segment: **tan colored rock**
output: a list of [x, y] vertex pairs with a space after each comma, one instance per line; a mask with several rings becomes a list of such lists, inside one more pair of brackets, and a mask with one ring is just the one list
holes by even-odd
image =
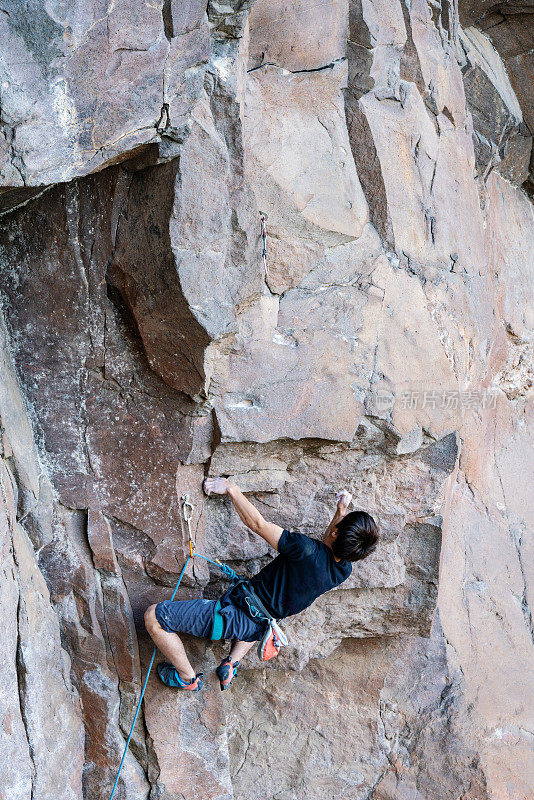
[[[181, 795], [195, 795], [212, 800], [230, 800], [233, 796], [232, 785], [230, 781], [226, 731], [219, 682], [215, 674], [207, 676], [206, 685], [200, 695], [188, 692], [177, 692], [162, 685], [154, 671], [148, 685], [145, 706], [145, 719], [153, 750], [157, 760], [157, 777], [153, 780], [163, 800], [173, 800]], [[202, 657], [206, 664], [206, 653], [200, 643], [195, 646], [188, 643], [197, 659]], [[208, 656], [207, 663], [211, 671], [215, 666], [214, 659]]]
[[[305, 326], [304, 318], [291, 315], [284, 322], [284, 326], [292, 331], [290, 336], [278, 331], [276, 325], [279, 302], [276, 296], [263, 295], [258, 307], [253, 307], [242, 319], [241, 324], [248, 335], [238, 338], [227, 362], [220, 364], [225, 373], [216, 372], [217, 383], [225, 386], [225, 392], [216, 404], [217, 417], [223, 438], [227, 441], [252, 440], [264, 442], [274, 438], [312, 436], [349, 441], [353, 436], [362, 405], [357, 401], [350, 385], [351, 376], [347, 371], [351, 343], [342, 342], [342, 349], [338, 346], [339, 339], [327, 332], [319, 330], [301, 344], [298, 339]], [[328, 414], [329, 405], [334, 399], [339, 406], [339, 413], [334, 416]], [[334, 343], [338, 350], [338, 360], [332, 361], [328, 356]], [[317, 372], [320, 376], [319, 381], [311, 376]], [[271, 376], [279, 376], [273, 384]], [[244, 358], [242, 350], [248, 351]]]
[[[383, 293], [381, 297], [370, 297], [365, 310], [366, 323], [362, 329], [363, 345], [371, 348], [375, 344], [375, 362], [367, 404], [368, 410], [377, 415], [390, 414], [392, 423], [402, 438], [423, 427], [438, 438], [453, 430], [457, 417], [457, 410], [447, 408], [447, 397], [458, 393], [458, 379], [454, 372], [454, 360], [442, 341], [441, 333], [428, 306], [424, 291], [417, 277], [384, 261], [373, 274], [373, 280]], [[403, 447], [399, 452], [417, 449], [422, 442], [416, 440], [414, 444]]]
[[[478, 207], [476, 187], [472, 175], [473, 154], [470, 138], [463, 132], [455, 129], [445, 117], [439, 117], [439, 137], [422, 100], [413, 84], [401, 84], [402, 100], [390, 99], [378, 100], [374, 95], [367, 95], [359, 101], [369, 123], [380, 162], [397, 250], [418, 263], [429, 261], [445, 266], [472, 270], [472, 263], [481, 263], [483, 256], [480, 213]], [[451, 207], [448, 199], [452, 193], [458, 195], [457, 202]]]
[[[450, 486], [445, 513], [448, 522], [445, 530], [439, 605], [447, 638], [453, 649], [451, 661], [461, 666], [470, 695], [477, 698], [475, 708], [484, 737], [480, 760], [496, 796], [529, 797], [533, 766], [528, 732], [531, 725], [531, 709], [525, 699], [531, 695], [529, 664], [532, 650], [531, 592], [532, 576], [526, 530], [533, 511], [527, 487], [517, 477], [532, 470], [531, 425], [532, 384], [527, 382], [507, 399], [506, 394], [499, 392], [495, 406], [485, 410], [481, 418], [470, 416], [470, 433], [460, 460], [461, 471]], [[486, 241], [490, 262], [494, 259], [494, 300], [501, 322], [510, 332], [505, 344], [495, 353], [494, 360], [501, 382], [508, 369], [506, 350], [515, 350], [527, 332], [531, 301], [528, 289], [515, 295], [513, 322], [508, 322], [501, 304], [505, 283], [513, 294], [516, 277], [529, 264], [521, 247], [525, 231], [532, 230], [531, 207], [524, 195], [497, 176], [492, 176], [488, 186], [490, 197]], [[504, 241], [502, 206], [505, 195], [513, 212], [510, 222], [513, 231], [521, 219], [521, 235]], [[496, 664], [506, 664], [510, 680], [503, 681]], [[463, 569], [454, 572], [450, 559], [457, 564], [459, 552]], [[507, 579], [502, 583], [502, 564], [506, 564]], [[520, 771], [515, 768], [516, 758], [523, 762]], [[520, 333], [516, 336], [511, 332], [515, 323]]]
[[350, 3], [350, 39], [361, 43], [364, 33], [364, 27], [368, 30], [369, 37], [372, 48], [372, 65], [370, 69], [370, 74], [375, 88], [390, 86], [399, 76], [402, 50], [406, 42], [407, 35], [402, 6], [399, 0], [389, 3], [385, 0], [378, 3]]
[[63, 797], [72, 800], [79, 797], [82, 775], [84, 733], [79, 706], [71, 687], [68, 673], [69, 663], [62, 651], [56, 614], [51, 607], [48, 591], [44, 579], [34, 564], [32, 547], [21, 531], [14, 531], [14, 550], [20, 577], [20, 597], [18, 626], [20, 641], [18, 665], [23, 697], [22, 706], [34, 771], [33, 792], [42, 798]]
[[95, 568], [104, 571], [117, 574], [119, 570], [113, 545], [112, 532], [110, 524], [101, 511], [93, 508], [88, 508], [88, 540], [92, 551]]
[[458, 129], [470, 127], [467, 117], [465, 91], [459, 64], [457, 59], [458, 51], [458, 43], [445, 7], [436, 12], [423, 0], [417, 0], [411, 5], [410, 12], [411, 33], [416, 51], [424, 88], [424, 97], [428, 109], [435, 114], [446, 114]]
[[294, 72], [318, 69], [344, 57], [347, 26], [348, 4], [337, 4], [332, 0], [328, 0], [311, 6], [301, 1], [297, 3], [289, 3], [285, 0], [269, 0], [268, 2], [256, 3], [252, 6], [248, 19], [250, 40], [252, 47], [249, 54], [249, 69], [255, 69], [265, 64], [272, 64]]
[[364, 797], [371, 787], [372, 795], [380, 799], [466, 796], [470, 800], [485, 799], [484, 778], [472, 749], [469, 753], [473, 761], [466, 769], [463, 759], [465, 751], [464, 735], [465, 717], [455, 709], [454, 700], [461, 691], [461, 682], [449, 674], [443, 645], [438, 632], [432, 643], [414, 636], [389, 640], [375, 639], [345, 641], [330, 658], [311, 661], [296, 682], [292, 675], [266, 668], [263, 674], [246, 670], [241, 679], [244, 691], [238, 699], [234, 693], [227, 698], [232, 776], [237, 795], [261, 799], [267, 792], [284, 797], [304, 797], [313, 781], [314, 796], [324, 800], [335, 796]]
[[497, 286], [498, 313], [510, 335], [522, 340], [528, 338], [534, 328], [534, 301], [531, 277], [534, 254], [532, 250], [530, 233], [533, 227], [533, 208], [526, 196], [520, 193], [506, 181], [493, 174], [488, 180], [488, 189], [486, 243], [488, 262], [493, 273]]
[[299, 281], [322, 253], [325, 245], [339, 244], [359, 237], [368, 219], [367, 205], [361, 190], [351, 154], [345, 125], [341, 90], [345, 86], [347, 70], [345, 61], [323, 70], [306, 74], [290, 74], [274, 67], [266, 67], [250, 73], [247, 85], [245, 117], [245, 144], [247, 151], [247, 173], [259, 210], [268, 213], [267, 226], [270, 233], [268, 262], [269, 268], [269, 284], [274, 291], [280, 292]]

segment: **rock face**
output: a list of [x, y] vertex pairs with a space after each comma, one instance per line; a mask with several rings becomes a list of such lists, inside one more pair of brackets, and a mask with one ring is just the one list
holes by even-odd
[[[229, 475], [272, 522], [320, 537], [334, 510], [336, 491], [345, 486], [381, 525], [381, 547], [353, 570], [352, 578], [285, 625], [291, 642], [267, 668], [249, 653], [231, 690], [221, 695], [213, 670], [225, 644], [188, 641], [194, 663], [208, 678], [202, 697], [177, 695], [152, 676], [119, 783], [120, 800], [266, 800], [332, 800], [531, 800], [534, 793], [533, 621], [532, 464], [533, 213], [531, 167], [533, 112], [527, 75], [533, 43], [529, 3], [365, 2], [307, 4], [272, 0], [213, 2], [34, 3], [22, 10], [9, 1], [2, 10], [0, 165], [1, 234], [0, 547], [5, 644], [0, 662], [0, 796], [24, 800], [99, 800], [109, 796], [152, 650], [141, 620], [148, 604], [168, 598], [189, 551], [179, 498], [188, 491], [195, 506], [191, 523], [199, 552], [218, 557], [249, 576], [273, 556], [242, 524], [226, 499], [203, 497], [204, 475]], [[225, 582], [201, 561], [189, 565], [177, 598], [216, 597]], [[261, 260], [260, 213], [267, 217], [267, 271]]]
[[[477, 49], [485, 53], [480, 63], [483, 72], [488, 73], [482, 62], [486, 62], [491, 70], [494, 64], [496, 69], [491, 80], [497, 93], [503, 98], [503, 89], [511, 100], [507, 102], [509, 114], [515, 105], [509, 90], [510, 84], [519, 102], [524, 123], [512, 135], [500, 139], [489, 138], [493, 156], [498, 163], [504, 153], [505, 170], [513, 169], [512, 178], [513, 182], [524, 184], [531, 197], [534, 191], [534, 156], [532, 152], [532, 137], [534, 126], [534, 84], [532, 79], [534, 68], [534, 55], [532, 51], [532, 29], [534, 8], [530, 0], [497, 3], [487, 0], [481, 3], [470, 0], [459, 0], [460, 21], [465, 26], [477, 26], [478, 30], [469, 28], [469, 39], [473, 46], [467, 49], [468, 58], [470, 48], [475, 55]], [[484, 114], [484, 106], [489, 111], [487, 98], [475, 104]], [[490, 44], [498, 51], [500, 58], [496, 63]], [[494, 122], [502, 116], [494, 105]], [[505, 66], [506, 76], [501, 70]], [[498, 107], [501, 101], [496, 97]]]

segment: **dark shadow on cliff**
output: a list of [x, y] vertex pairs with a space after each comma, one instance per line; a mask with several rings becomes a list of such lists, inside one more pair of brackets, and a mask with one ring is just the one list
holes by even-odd
[[349, 34], [347, 43], [348, 83], [344, 91], [345, 101], [345, 114], [350, 144], [359, 179], [369, 207], [370, 219], [384, 243], [393, 246], [393, 233], [388, 211], [386, 192], [380, 164], [370, 127], [359, 103], [360, 97], [373, 89], [374, 81], [370, 74], [373, 60], [371, 37], [363, 13], [361, 0], [352, 0], [349, 4]]
[[176, 159], [168, 163], [134, 172], [117, 223], [115, 246], [106, 275], [106, 280], [121, 296], [135, 319], [151, 368], [169, 385], [192, 396], [202, 391], [205, 377], [203, 363], [204, 351], [211, 339], [194, 317], [183, 295], [170, 238], [169, 225], [173, 211], [176, 182], [179, 178], [179, 161]]

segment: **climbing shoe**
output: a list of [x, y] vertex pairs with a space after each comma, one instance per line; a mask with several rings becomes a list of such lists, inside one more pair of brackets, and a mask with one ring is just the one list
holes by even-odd
[[221, 691], [223, 691], [229, 687], [233, 679], [237, 673], [237, 666], [239, 665], [239, 661], [234, 662], [232, 663], [229, 657], [226, 657], [216, 669], [216, 672], [219, 678]]
[[167, 662], [162, 662], [158, 664], [157, 669], [158, 674], [162, 682], [169, 687], [183, 689], [191, 691], [199, 691], [203, 685], [202, 677], [204, 673], [198, 673], [193, 680], [189, 681], [189, 682], [182, 680], [178, 672], [174, 666]]

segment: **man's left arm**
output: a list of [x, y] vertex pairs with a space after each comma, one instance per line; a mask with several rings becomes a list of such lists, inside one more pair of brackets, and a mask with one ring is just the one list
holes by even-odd
[[346, 516], [348, 512], [348, 508], [352, 500], [352, 495], [346, 490], [341, 490], [337, 495], [337, 499], [338, 501], [336, 511], [325, 532], [325, 535], [330, 534], [340, 520]]

